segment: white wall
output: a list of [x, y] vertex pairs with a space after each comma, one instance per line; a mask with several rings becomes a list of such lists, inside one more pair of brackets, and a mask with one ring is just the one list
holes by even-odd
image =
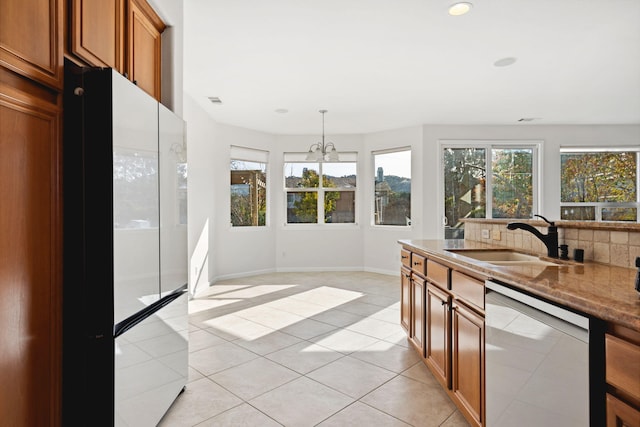
[[220, 217], [216, 212], [216, 201], [213, 188], [217, 178], [214, 172], [215, 161], [223, 150], [215, 144], [217, 128], [216, 124], [211, 118], [192, 98], [187, 96], [184, 100], [184, 113], [186, 124], [188, 175], [188, 228], [189, 272], [189, 287], [192, 294], [205, 287], [215, 279], [216, 275], [215, 261], [217, 257], [217, 246], [215, 240], [215, 229]]
[[162, 71], [161, 102], [179, 116], [183, 118], [183, 67], [184, 61], [183, 50], [184, 6], [183, 1], [169, 0], [149, 0], [149, 3], [167, 26], [162, 36]]
[[[390, 274], [397, 274], [401, 265], [399, 247], [397, 241], [401, 239], [424, 237], [424, 207], [423, 194], [430, 185], [425, 185], [423, 161], [422, 126], [414, 127], [365, 135], [363, 155], [365, 159], [364, 168], [360, 174], [364, 189], [367, 212], [362, 242], [363, 260], [363, 266], [365, 270]], [[411, 213], [412, 225], [408, 227], [384, 226], [372, 226], [371, 221], [372, 202], [374, 191], [374, 179], [375, 173], [372, 155], [373, 151], [403, 147], [411, 147], [412, 153], [411, 178]]]
[[269, 163], [267, 173], [267, 214], [271, 223], [273, 223], [273, 203], [274, 193], [278, 192], [277, 177], [277, 169], [271, 160], [282, 156], [273, 148], [277, 146], [275, 136], [264, 133], [231, 126], [217, 124], [215, 138], [209, 142], [215, 147], [216, 156], [209, 164], [213, 178], [210, 182], [209, 197], [214, 197], [218, 221], [215, 225], [215, 244], [217, 249], [217, 256], [215, 260], [218, 279], [275, 271], [276, 263], [275, 258], [276, 238], [273, 224], [266, 227], [230, 227], [230, 146], [233, 145], [269, 151]]
[[277, 152], [272, 157], [272, 168], [273, 200], [272, 213], [273, 225], [276, 229], [276, 267], [278, 271], [345, 270], [362, 270], [363, 262], [362, 244], [363, 232], [367, 210], [363, 203], [364, 191], [362, 185], [364, 180], [361, 172], [363, 168], [363, 138], [359, 135], [332, 135], [327, 140], [334, 143], [339, 152], [359, 152], [357, 164], [358, 176], [356, 195], [356, 224], [338, 224], [320, 225], [286, 224], [286, 199], [284, 191], [284, 175], [283, 152], [306, 152], [312, 144], [320, 140], [320, 135], [277, 136]]

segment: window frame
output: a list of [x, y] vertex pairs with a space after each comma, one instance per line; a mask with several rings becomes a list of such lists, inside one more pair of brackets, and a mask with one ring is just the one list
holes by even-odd
[[[564, 154], [582, 154], [611, 153], [636, 152], [636, 202], [562, 202], [562, 190], [560, 193], [559, 208], [561, 217], [563, 208], [568, 207], [593, 207], [595, 212], [594, 220], [581, 220], [584, 221], [602, 222], [606, 223], [610, 222], [626, 224], [640, 223], [640, 148], [633, 146], [615, 146], [611, 147], [599, 146], [561, 146], [559, 152], [560, 168], [559, 172], [561, 186], [562, 165], [561, 156]], [[630, 207], [636, 209], [636, 221], [620, 221], [602, 220], [602, 210], [605, 208], [620, 208]]]
[[[409, 223], [404, 225], [382, 224], [376, 224], [375, 216], [376, 212], [375, 208], [376, 196], [375, 182], [377, 174], [376, 163], [376, 155], [381, 155], [402, 152], [409, 151], [410, 155], [410, 161], [411, 173], [413, 176], [413, 150], [411, 146], [404, 146], [400, 147], [390, 148], [371, 151], [371, 162], [373, 173], [373, 192], [370, 205], [370, 226], [374, 228], [405, 229], [411, 229], [413, 226], [413, 180], [412, 183], [410, 193], [410, 212]], [[410, 180], [414, 179], [411, 175]]]
[[[270, 164], [269, 159], [270, 155], [269, 151], [256, 148], [232, 145], [230, 147], [230, 154], [228, 163], [228, 174], [229, 182], [227, 186], [227, 197], [229, 212], [228, 216], [229, 220], [229, 228], [232, 230], [258, 230], [265, 229], [270, 227], [270, 192], [269, 188], [270, 176]], [[265, 225], [253, 225], [237, 226], [232, 224], [231, 219], [231, 165], [233, 161], [259, 163], [264, 164], [265, 168], [266, 183], [265, 188]]]
[[[358, 227], [358, 182], [360, 179], [358, 172], [358, 152], [339, 152], [340, 160], [336, 161], [314, 161], [306, 160], [307, 153], [291, 152], [283, 152], [283, 181], [284, 203], [284, 226], [289, 227], [321, 227], [325, 226], [334, 227]], [[325, 221], [324, 201], [326, 192], [344, 192], [342, 191], [352, 192], [354, 203], [354, 222], [342, 222], [334, 223]], [[305, 193], [307, 192], [313, 192], [317, 193], [317, 209], [316, 222], [304, 222], [302, 223], [288, 222], [288, 193]], [[353, 164], [355, 168], [356, 184], [354, 187], [324, 187], [323, 172], [323, 164], [339, 164], [346, 163]], [[318, 187], [287, 187], [287, 177], [286, 170], [287, 164], [310, 164], [317, 165], [319, 178]]]
[[445, 193], [444, 164], [443, 151], [448, 148], [458, 149], [465, 148], [480, 148], [485, 149], [485, 163], [487, 167], [485, 196], [486, 200], [485, 209], [485, 219], [493, 219], [493, 184], [492, 161], [492, 149], [532, 149], [532, 214], [542, 212], [543, 200], [541, 196], [542, 190], [543, 151], [543, 140], [446, 140], [438, 140], [438, 200], [437, 205], [441, 224], [438, 230], [438, 235], [443, 237], [446, 224], [446, 219], [444, 197]]

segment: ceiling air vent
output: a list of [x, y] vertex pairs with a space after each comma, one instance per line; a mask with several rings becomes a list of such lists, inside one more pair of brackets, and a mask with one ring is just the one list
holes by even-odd
[[535, 120], [539, 120], [541, 118], [530, 117], [526, 117], [518, 120], [518, 122], [531, 122]]
[[222, 104], [222, 102], [220, 98], [219, 97], [215, 97], [211, 96], [212, 97], [208, 97], [211, 103], [216, 104]]

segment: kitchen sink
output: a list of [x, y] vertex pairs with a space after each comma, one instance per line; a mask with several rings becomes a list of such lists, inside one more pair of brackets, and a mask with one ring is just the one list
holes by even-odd
[[447, 250], [450, 252], [479, 261], [486, 262], [494, 265], [513, 266], [521, 265], [540, 266], [556, 266], [560, 264], [543, 260], [536, 256], [513, 251], [511, 250], [496, 250], [489, 249], [485, 250]]

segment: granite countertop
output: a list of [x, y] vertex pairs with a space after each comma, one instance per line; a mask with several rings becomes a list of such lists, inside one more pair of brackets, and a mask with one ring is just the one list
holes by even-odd
[[502, 250], [506, 248], [478, 242], [461, 240], [398, 240], [400, 244], [428, 255], [452, 265], [476, 271], [488, 278], [492, 278], [541, 297], [595, 317], [633, 329], [640, 332], [640, 294], [634, 288], [636, 270], [592, 262], [578, 263], [571, 261], [564, 262], [558, 260], [559, 264], [552, 266], [531, 265], [523, 266], [499, 266], [465, 257], [462, 252], [458, 253], [448, 252], [452, 249], [493, 249]]

